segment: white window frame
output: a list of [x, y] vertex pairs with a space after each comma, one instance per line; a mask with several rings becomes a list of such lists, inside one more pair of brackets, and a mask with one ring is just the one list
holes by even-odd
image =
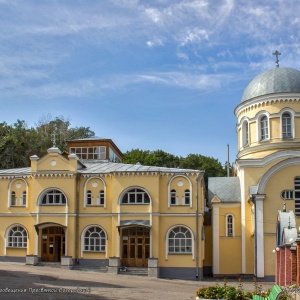
[[[42, 193], [39, 198], [39, 205], [42, 206], [66, 206], [67, 204], [67, 198], [64, 192], [59, 189], [55, 188], [51, 188], [42, 192]], [[58, 196], [59, 202], [49, 202], [49, 200], [53, 197], [55, 197]], [[43, 203], [43, 200], [46, 199], [45, 203]]]
[[[107, 233], [102, 226], [101, 226], [97, 224], [91, 224], [93, 225], [88, 225], [83, 231], [81, 235], [81, 255], [82, 257], [84, 252], [93, 253], [105, 253], [105, 257], [107, 257], [107, 242], [108, 238], [107, 237]], [[94, 241], [99, 239], [99, 244], [97, 245], [86, 244], [86, 239], [89, 239], [89, 241], [93, 240]], [[91, 237], [86, 237], [87, 232], [94, 233], [98, 233], [98, 237], [93, 237], [93, 239], [89, 238]], [[91, 231], [97, 228], [101, 230], [99, 232], [95, 231]], [[95, 250], [94, 246], [99, 246], [99, 250]], [[104, 236], [102, 237], [100, 236], [103, 232]], [[104, 240], [104, 244], [103, 246], [103, 242]]]
[[[151, 199], [150, 196], [147, 191], [142, 188], [138, 187], [133, 187], [135, 188], [127, 189], [127, 191], [123, 193], [122, 194], [120, 202], [121, 205], [148, 205], [151, 203]], [[126, 195], [127, 197], [127, 203], [125, 202], [123, 202]], [[140, 196], [142, 197], [141, 200], [141, 202], [138, 201]], [[131, 202], [131, 201], [134, 197], [134, 202]], [[148, 198], [149, 202], [145, 202]]]
[[[166, 239], [165, 237], [166, 245], [166, 260], [167, 260], [169, 255], [191, 255], [193, 260], [194, 258], [194, 235], [192, 231], [188, 226], [181, 224], [177, 224], [171, 227], [170, 227], [166, 234]], [[169, 251], [170, 249], [170, 235], [173, 231], [177, 229], [178, 228], [184, 228], [185, 232], [189, 231], [190, 236], [191, 237], [187, 239], [191, 241], [191, 243], [190, 248], [191, 246], [191, 251], [189, 252], [175, 252]], [[185, 245], [184, 247], [186, 247]]]
[[[87, 180], [86, 181], [84, 187], [84, 207], [95, 206], [100, 206], [105, 208], [106, 206], [106, 182], [100, 177], [92, 177]], [[97, 200], [96, 198], [97, 203], [93, 203], [95, 202], [92, 196], [91, 197], [91, 204], [89, 204], [87, 203], [88, 199], [88, 194], [86, 193], [90, 190], [92, 195], [93, 193], [91, 189], [95, 189], [93, 188], [97, 189], [97, 195], [98, 193]], [[88, 183], [91, 181], [98, 181], [98, 180], [102, 182], [103, 186], [99, 187], [89, 187], [87, 191], [87, 189]], [[101, 198], [100, 194], [102, 190], [103, 191], [103, 195], [101, 196], [104, 196], [103, 203], [104, 204], [100, 204], [101, 202]]]
[[262, 115], [259, 121], [260, 131], [260, 141], [264, 141], [269, 140], [269, 120], [267, 116], [266, 115]]
[[[8, 192], [8, 207], [27, 207], [28, 205], [28, 185], [27, 181], [22, 178], [15, 178], [9, 183]], [[20, 181], [24, 182], [25, 186], [25, 190], [23, 189], [22, 193], [20, 198], [19, 199], [16, 195], [17, 188], [13, 187], [13, 185], [16, 181]], [[15, 194], [15, 203], [13, 206], [11, 201], [12, 199], [12, 195], [13, 191]], [[24, 193], [26, 193], [25, 201], [25, 205], [24, 202]]]
[[[280, 122], [281, 128], [280, 126], [281, 133], [281, 137], [283, 140], [287, 140], [294, 139], [295, 135], [295, 131], [294, 122], [295, 112], [293, 110], [289, 109], [284, 109], [281, 111], [280, 118]], [[290, 123], [291, 128], [290, 133], [290, 137], [288, 137], [284, 136], [284, 126], [286, 126], [286, 124], [284, 124], [284, 114], [289, 114], [290, 118], [291, 125]]]
[[170, 192], [170, 203], [171, 207], [173, 205], [178, 205], [178, 197], [176, 193], [176, 190], [174, 189], [173, 188]]
[[245, 147], [249, 146], [250, 142], [249, 144], [249, 122], [248, 120], [244, 120], [242, 126], [242, 146]]
[[[229, 237], [233, 237], [235, 236], [234, 231], [234, 226], [235, 222], [233, 221], [235, 221], [234, 216], [233, 214], [227, 214], [226, 217], [226, 236]], [[231, 223], [229, 222], [229, 218], [231, 218]]]
[[[14, 224], [7, 228], [5, 236], [6, 238], [6, 248], [12, 248], [27, 249], [28, 243], [28, 232], [25, 226], [24, 226], [20, 224]], [[13, 235], [16, 233], [20, 233], [22, 235]], [[14, 234], [11, 234], [13, 230], [14, 230]], [[21, 243], [21, 247], [20, 245]]]
[[172, 204], [171, 197], [172, 197], [171, 192], [171, 190], [175, 190], [177, 192], [175, 188], [170, 186], [175, 179], [182, 178], [182, 181], [187, 180], [189, 185], [190, 195], [190, 203], [188, 204], [184, 204], [185, 202], [185, 194], [182, 198], [181, 204], [184, 205], [192, 207], [193, 201], [192, 184], [190, 178], [182, 174], [178, 175], [176, 175], [172, 177], [169, 181], [168, 186], [168, 207], [179, 205], [178, 201], [178, 197], [176, 193], [176, 204]]

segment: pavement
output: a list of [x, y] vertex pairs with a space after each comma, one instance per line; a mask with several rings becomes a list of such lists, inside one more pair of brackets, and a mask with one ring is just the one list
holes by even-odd
[[[45, 266], [30, 266], [23, 263], [0, 262], [0, 299], [53, 299], [57, 300], [64, 299], [97, 299], [110, 300], [114, 299], [131, 300], [154, 300], [158, 299], [169, 300], [182, 300], [195, 299], [196, 291], [202, 287], [219, 284], [223, 286], [223, 279], [206, 279], [202, 281], [195, 281], [164, 279], [149, 278], [145, 276], [123, 275], [118, 275], [89, 271], [70, 270]], [[243, 287], [245, 291], [254, 291], [254, 285], [252, 280], [243, 280]], [[271, 282], [259, 282], [264, 290], [269, 289], [275, 284]], [[235, 279], [231, 279], [227, 281], [228, 285], [238, 286], [238, 281]]]

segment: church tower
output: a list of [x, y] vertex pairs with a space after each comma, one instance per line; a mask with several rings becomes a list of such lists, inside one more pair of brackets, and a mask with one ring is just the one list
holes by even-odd
[[[235, 166], [237, 177], [223, 179], [223, 188], [218, 190], [224, 192], [224, 188], [230, 190], [230, 181], [238, 180], [240, 192], [239, 197], [232, 193], [230, 202], [240, 206], [239, 211], [233, 213], [231, 208], [218, 195], [217, 179], [211, 179], [209, 183], [209, 199], [212, 204], [213, 216], [213, 226], [218, 221], [225, 229], [226, 233], [231, 228], [241, 228], [231, 236], [222, 237], [220, 228], [218, 236], [213, 237], [213, 241], [221, 243], [223, 238], [239, 240], [238, 247], [231, 249], [236, 254], [229, 254], [239, 258], [240, 270], [232, 270], [232, 267], [222, 268], [222, 261], [227, 258], [222, 256], [222, 251], [212, 250], [216, 253], [213, 258], [213, 270], [220, 271], [218, 275], [235, 274], [239, 271], [245, 275], [253, 275], [263, 278], [273, 280], [275, 273], [275, 256], [272, 251], [276, 246], [276, 220], [278, 212], [286, 202], [286, 211], [293, 210], [295, 214], [297, 226], [300, 225], [300, 106], [300, 71], [292, 68], [279, 67], [278, 57], [280, 53], [276, 50], [276, 67], [257, 75], [247, 86], [242, 96], [241, 101], [234, 110], [237, 121], [236, 127], [238, 143], [238, 151]], [[216, 207], [223, 207], [222, 214], [217, 212]], [[233, 215], [228, 224], [227, 215]]]

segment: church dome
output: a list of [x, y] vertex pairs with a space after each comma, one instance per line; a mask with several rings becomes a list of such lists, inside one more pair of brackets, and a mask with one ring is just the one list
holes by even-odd
[[270, 94], [279, 93], [300, 93], [300, 71], [292, 68], [278, 68], [280, 67], [268, 70], [258, 75], [249, 83], [244, 92], [242, 97], [241, 102], [244, 102], [250, 99], [261, 96]]

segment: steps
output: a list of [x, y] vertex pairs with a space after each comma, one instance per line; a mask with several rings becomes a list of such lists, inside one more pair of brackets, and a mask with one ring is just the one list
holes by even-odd
[[120, 274], [128, 275], [143, 276], [148, 276], [148, 268], [138, 267], [140, 268], [134, 267], [122, 267], [124, 268], [120, 268]]

